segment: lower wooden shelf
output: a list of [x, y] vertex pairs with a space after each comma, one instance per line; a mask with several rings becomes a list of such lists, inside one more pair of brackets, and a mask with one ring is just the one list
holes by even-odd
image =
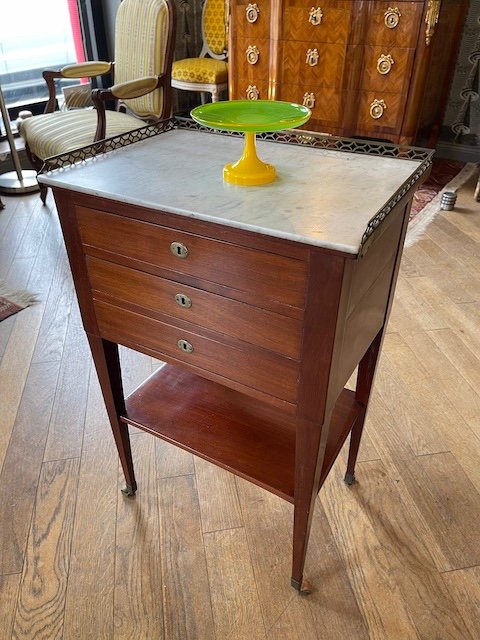
[[[126, 415], [120, 417], [122, 421], [155, 435], [226, 469], [292, 502], [294, 498], [295, 444], [295, 419], [276, 408], [218, 384], [169, 365], [165, 365], [149, 378], [126, 399]], [[351, 391], [343, 390], [334, 408], [321, 476], [321, 485], [325, 479], [362, 408]]]

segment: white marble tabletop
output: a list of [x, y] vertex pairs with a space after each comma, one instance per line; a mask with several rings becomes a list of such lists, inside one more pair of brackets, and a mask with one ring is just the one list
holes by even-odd
[[421, 164], [419, 160], [408, 160], [320, 149], [299, 145], [289, 145], [257, 140], [259, 158], [276, 166], [277, 178], [272, 184], [250, 187], [231, 185], [223, 181], [222, 172], [224, 164], [240, 159], [244, 139], [190, 130], [173, 130], [70, 167], [38, 176], [44, 184], [108, 198], [274, 236], [357, 254], [368, 222], [388, 201]]

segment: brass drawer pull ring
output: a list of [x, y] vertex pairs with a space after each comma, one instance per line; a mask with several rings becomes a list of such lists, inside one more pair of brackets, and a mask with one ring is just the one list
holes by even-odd
[[315, 26], [319, 25], [321, 22], [323, 17], [323, 13], [321, 8], [320, 7], [314, 8], [316, 7], [312, 7], [310, 10], [309, 15], [308, 22]]
[[304, 106], [310, 109], [313, 109], [315, 105], [315, 95], [312, 91], [311, 93], [306, 92], [303, 97], [303, 101], [302, 102], [303, 106]]
[[384, 99], [375, 99], [370, 106], [370, 116], [374, 119], [378, 119], [382, 117], [386, 108], [387, 108]]
[[319, 55], [318, 51], [315, 47], [314, 49], [308, 49], [306, 55], [306, 64], [307, 64], [312, 67], [317, 65], [319, 60]]
[[185, 353], [191, 353], [195, 350], [194, 349], [193, 345], [187, 341], [182, 339], [178, 340], [177, 345], [180, 350]]
[[187, 246], [180, 242], [172, 242], [170, 246], [170, 250], [173, 255], [175, 256], [183, 259], [187, 258], [189, 252]]
[[383, 75], [387, 75], [391, 70], [393, 63], [394, 65], [394, 60], [390, 54], [382, 54], [377, 61], [376, 67], [378, 72]]

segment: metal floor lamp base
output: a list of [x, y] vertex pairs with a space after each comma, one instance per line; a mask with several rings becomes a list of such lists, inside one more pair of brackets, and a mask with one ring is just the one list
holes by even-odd
[[32, 170], [23, 170], [20, 172], [21, 178], [20, 180], [17, 171], [11, 171], [6, 173], [0, 174], [0, 191], [7, 193], [14, 193], [18, 194], [34, 192], [39, 190], [39, 186], [37, 180], [37, 173]]
[[32, 170], [23, 170], [19, 158], [11, 128], [8, 111], [4, 100], [3, 93], [0, 85], [0, 110], [10, 149], [11, 157], [15, 171], [7, 172], [0, 175], [0, 191], [7, 193], [13, 193], [20, 194], [38, 191], [39, 187], [36, 176], [36, 172]]

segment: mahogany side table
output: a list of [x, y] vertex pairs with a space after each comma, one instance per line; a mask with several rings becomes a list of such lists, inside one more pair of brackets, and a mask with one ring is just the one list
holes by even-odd
[[[132, 496], [137, 489], [128, 433], [129, 423], [192, 452], [284, 498], [294, 504], [292, 586], [305, 593], [309, 588], [302, 578], [315, 498], [349, 433], [351, 440], [345, 482], [354, 483], [354, 470], [374, 374], [393, 297], [413, 192], [430, 170], [432, 151], [340, 139], [302, 132], [267, 134], [257, 142], [260, 155], [277, 166], [278, 181], [264, 187], [239, 187], [223, 184], [221, 170], [226, 161], [238, 156], [243, 143], [240, 137], [207, 132], [187, 121], [174, 120], [140, 131], [138, 137], [112, 140], [52, 161], [54, 168], [40, 176], [40, 181], [53, 188], [83, 319], [126, 480], [125, 494]], [[128, 397], [124, 397], [118, 353], [119, 344], [158, 358], [167, 363]], [[343, 387], [358, 366], [355, 392]]]

